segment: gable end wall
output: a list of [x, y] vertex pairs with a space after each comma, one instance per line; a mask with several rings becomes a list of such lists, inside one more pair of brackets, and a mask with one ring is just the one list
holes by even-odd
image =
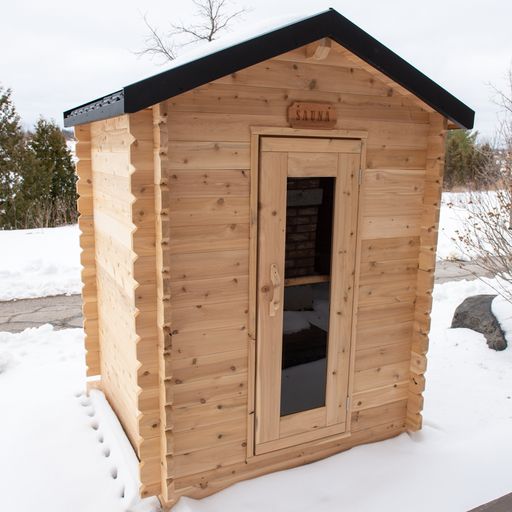
[[[169, 504], [180, 496], [203, 497], [237, 481], [320, 458], [355, 445], [390, 437], [421, 425], [421, 399], [426, 347], [417, 344], [430, 310], [431, 282], [442, 169], [442, 138], [446, 124], [442, 117], [360, 61], [334, 45], [326, 59], [315, 61], [302, 48], [225, 77], [159, 104], [165, 115], [165, 130], [160, 131], [165, 157], [160, 176], [166, 192], [161, 199], [166, 221], [162, 226], [164, 273], [166, 346], [164, 368], [167, 457], [166, 468]], [[335, 104], [338, 120], [336, 128], [368, 132], [366, 160], [360, 200], [361, 216], [359, 230], [361, 245], [357, 311], [355, 373], [351, 414], [352, 434], [348, 439], [328, 439], [262, 456], [247, 458], [248, 424], [253, 416], [248, 395], [252, 388], [250, 367], [254, 342], [250, 335], [249, 288], [250, 228], [258, 213], [250, 210], [251, 178], [251, 126], [287, 127], [286, 110], [293, 101], [317, 101]]]

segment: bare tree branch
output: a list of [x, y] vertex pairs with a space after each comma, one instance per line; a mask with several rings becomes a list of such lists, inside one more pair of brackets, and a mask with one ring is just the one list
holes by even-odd
[[[494, 290], [512, 304], [512, 231], [511, 227], [512, 197], [512, 68], [508, 77], [509, 81], [507, 92], [494, 89], [498, 94], [499, 104], [505, 107], [504, 111], [505, 115], [499, 128], [500, 146], [494, 149], [495, 161], [489, 162], [487, 167], [498, 164], [500, 173], [496, 180], [490, 183], [486, 190], [476, 190], [468, 192], [463, 204], [450, 205], [454, 208], [458, 208], [464, 218], [461, 223], [463, 227], [457, 233], [453, 240], [466, 259], [470, 260], [484, 273], [496, 277]], [[484, 167], [480, 172], [487, 173], [492, 169]]]
[[[146, 55], [163, 57], [165, 61], [171, 61], [175, 59], [180, 48], [199, 41], [211, 42], [217, 38], [219, 34], [227, 30], [232, 22], [246, 12], [245, 7], [231, 12], [228, 0], [192, 0], [197, 9], [196, 13], [199, 23], [190, 25], [181, 24], [171, 24], [172, 30], [164, 36], [153, 26], [148, 22], [147, 15], [143, 18], [149, 33], [145, 41], [146, 47], [135, 53], [140, 56]], [[186, 40], [180, 41], [184, 35]]]
[[192, 0], [197, 8], [197, 16], [201, 19], [201, 23], [195, 25], [187, 26], [181, 24], [177, 25], [173, 25], [174, 35], [185, 34], [193, 37], [190, 41], [183, 43], [185, 45], [201, 40], [210, 42], [216, 39], [218, 34], [228, 27], [231, 21], [245, 13], [246, 9], [243, 8], [228, 14], [227, 10], [229, 6], [226, 0]]
[[174, 46], [169, 38], [166, 38], [159, 33], [157, 29], [150, 24], [146, 15], [144, 15], [143, 19], [149, 33], [145, 40], [145, 47], [141, 50], [134, 53], [140, 56], [163, 57], [165, 61], [173, 61], [176, 57], [176, 51]]

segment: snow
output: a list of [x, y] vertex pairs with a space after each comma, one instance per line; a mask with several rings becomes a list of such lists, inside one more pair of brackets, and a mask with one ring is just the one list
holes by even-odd
[[[410, 510], [411, 502], [417, 512], [437, 510], [464, 511], [509, 492], [511, 487], [509, 467], [512, 454], [512, 347], [498, 353], [487, 348], [483, 335], [465, 329], [449, 329], [454, 309], [467, 296], [492, 290], [485, 282], [476, 280], [443, 283], [435, 288], [423, 431], [412, 435], [404, 434], [394, 439], [359, 447], [312, 464], [240, 483], [203, 500], [180, 499], [175, 512], [259, 511], [328, 512], [342, 508], [352, 512], [381, 511], [398, 512]], [[0, 468], [0, 509], [21, 512], [114, 511], [151, 512], [158, 510], [155, 500], [139, 502], [137, 496], [137, 462], [125, 435], [101, 392], [94, 390], [88, 398], [84, 393], [83, 331], [79, 329], [56, 331], [46, 325], [17, 334], [0, 333], [0, 410], [7, 411], [0, 423], [0, 436], [4, 440]], [[512, 319], [512, 305], [500, 303], [500, 318]]]
[[[29, 330], [16, 334], [0, 332], [0, 410], [3, 411], [0, 432], [3, 441], [0, 462], [0, 510], [22, 512], [88, 512], [95, 511], [124, 512], [139, 502], [138, 495], [137, 461], [120, 425], [101, 392], [94, 390], [88, 398], [84, 391], [85, 379], [83, 331], [79, 329], [55, 331], [50, 324]], [[156, 510], [153, 500], [153, 507], [145, 510]]]
[[49, 228], [25, 230], [12, 230], [0, 231], [0, 301], [16, 299], [40, 297], [63, 294], [76, 294], [81, 292], [79, 232], [77, 225], [54, 228]]
[[[482, 222], [475, 219], [482, 216], [482, 212], [492, 213], [498, 211], [503, 212], [504, 204], [508, 199], [506, 195], [504, 199], [499, 199], [497, 191], [481, 191], [479, 192], [443, 192], [442, 197], [437, 254], [437, 260], [449, 260], [470, 261], [476, 257], [480, 256], [476, 251], [466, 247], [459, 240], [460, 235], [467, 235], [476, 243], [475, 232], [471, 230], [467, 231], [466, 226], [477, 223], [483, 228]], [[503, 228], [503, 239], [505, 244], [511, 240], [508, 229], [508, 215], [492, 216], [498, 223], [505, 221], [507, 226]], [[489, 253], [493, 253], [493, 247], [486, 242], [486, 229], [482, 229], [483, 238], [479, 236], [479, 242], [474, 244], [474, 248], [481, 243], [480, 251], [484, 250]]]
[[491, 309], [494, 315], [497, 319], [505, 335], [506, 340], [508, 345], [512, 347], [512, 304], [504, 298], [500, 296], [498, 296], [493, 300]]
[[469, 213], [465, 207], [468, 196], [466, 193], [452, 193], [444, 192], [442, 198], [439, 226], [438, 246], [436, 255], [438, 260], [455, 260], [468, 261], [469, 259], [464, 253], [458, 245], [454, 243], [454, 239], [459, 238], [457, 233], [468, 219]]

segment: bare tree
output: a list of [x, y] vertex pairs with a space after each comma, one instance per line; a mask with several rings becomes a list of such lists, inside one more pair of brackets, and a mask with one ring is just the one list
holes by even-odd
[[176, 49], [170, 33], [166, 35], [162, 35], [155, 27], [151, 25], [146, 14], [143, 19], [148, 31], [148, 34], [145, 40], [145, 46], [142, 50], [135, 52], [137, 55], [142, 56], [158, 57], [163, 58], [163, 62], [171, 61], [176, 58]]
[[148, 34], [145, 41], [145, 47], [140, 51], [135, 53], [141, 56], [145, 55], [163, 58], [164, 62], [172, 61], [176, 58], [178, 50], [184, 46], [199, 41], [205, 41], [210, 42], [217, 39], [218, 35], [228, 29], [233, 20], [241, 16], [247, 10], [243, 8], [235, 10], [230, 8], [229, 0], [192, 0], [197, 9], [196, 14], [199, 21], [197, 24], [187, 25], [182, 23], [176, 24], [171, 24], [171, 30], [166, 33], [162, 33], [148, 21], [148, 17], [144, 15], [144, 22], [148, 30]]
[[467, 260], [471, 260], [480, 272], [473, 273], [478, 277], [482, 274], [496, 276], [494, 290], [512, 304], [512, 229], [511, 222], [512, 200], [512, 68], [508, 74], [507, 90], [502, 91], [495, 89], [498, 99], [497, 103], [502, 107], [502, 116], [497, 137], [498, 142], [492, 159], [482, 168], [481, 173], [494, 173], [497, 165], [499, 169], [499, 177], [485, 190], [470, 190], [465, 198], [464, 203], [457, 205], [461, 210], [464, 218], [463, 227], [457, 232], [454, 240]]

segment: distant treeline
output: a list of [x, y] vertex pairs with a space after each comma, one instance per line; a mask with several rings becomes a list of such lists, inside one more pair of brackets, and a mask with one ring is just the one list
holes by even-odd
[[460, 129], [447, 131], [444, 180], [443, 184], [446, 191], [455, 188], [485, 189], [498, 185], [503, 181], [502, 156], [500, 151], [494, 148], [488, 143], [479, 143], [477, 139], [478, 133], [474, 131]]
[[15, 229], [57, 226], [77, 222], [76, 198], [76, 179], [72, 154], [67, 146], [64, 133], [55, 122], [40, 118], [31, 132], [22, 129], [21, 122], [11, 97], [11, 90], [0, 87], [0, 229]]

